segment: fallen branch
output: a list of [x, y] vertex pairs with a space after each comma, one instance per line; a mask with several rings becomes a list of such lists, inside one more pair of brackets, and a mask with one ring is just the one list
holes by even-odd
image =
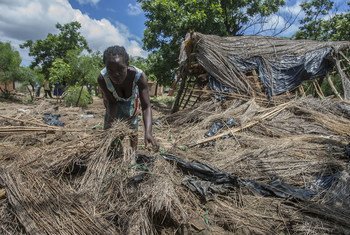
[[36, 122], [25, 120], [24, 120], [13, 118], [6, 116], [0, 115], [0, 117], [6, 119], [18, 122], [25, 123], [26, 123], [39, 126], [44, 127], [54, 127], [52, 126], [51, 126], [44, 124]]
[[7, 133], [26, 132], [51, 132], [53, 133], [57, 131], [68, 132], [83, 132], [86, 130], [80, 129], [69, 129], [53, 127], [47, 126], [49, 127], [40, 127], [22, 126], [12, 126], [8, 127], [0, 127], [0, 133]]
[[232, 128], [222, 133], [217, 135], [200, 141], [194, 144], [189, 145], [190, 148], [198, 145], [206, 143], [212, 141], [216, 140], [226, 135], [232, 134], [233, 133], [238, 132], [245, 129], [255, 125], [266, 119], [271, 118], [276, 115], [282, 111], [290, 105], [289, 101], [288, 103], [283, 104], [276, 107], [273, 110], [258, 117], [257, 120], [254, 120], [248, 123], [247, 124], [237, 128]]

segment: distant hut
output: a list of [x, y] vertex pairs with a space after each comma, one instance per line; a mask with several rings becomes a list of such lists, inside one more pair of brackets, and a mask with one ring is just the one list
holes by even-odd
[[161, 86], [156, 82], [152, 81], [148, 81], [149, 94], [151, 97], [158, 96], [164, 95], [163, 94], [163, 87]]
[[7, 82], [0, 82], [0, 91], [1, 93], [6, 92], [11, 92], [15, 90], [15, 82], [11, 81]]

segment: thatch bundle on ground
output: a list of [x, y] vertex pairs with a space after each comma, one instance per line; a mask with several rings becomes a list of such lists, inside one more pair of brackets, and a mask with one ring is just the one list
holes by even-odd
[[[0, 147], [2, 151], [1, 162], [1, 184], [7, 195], [1, 202], [1, 233], [20, 234], [192, 234], [200, 233], [219, 234], [274, 234], [278, 233], [341, 234], [350, 232], [349, 181], [350, 104], [343, 100], [304, 98], [268, 108], [260, 105], [254, 100], [232, 100], [219, 103], [212, 101], [201, 103], [196, 109], [184, 110], [161, 119], [157, 127], [156, 137], [167, 140], [173, 148], [163, 149], [159, 153], [141, 152], [134, 153], [127, 146], [127, 137], [122, 140], [123, 148], [114, 140], [128, 134], [128, 129], [119, 124], [111, 131], [97, 131], [89, 133], [72, 132], [26, 136], [39, 139], [20, 150], [24, 140], [17, 141], [13, 135], [2, 139]], [[208, 134], [215, 123], [222, 123], [221, 127]], [[57, 138], [62, 141], [45, 141]]]

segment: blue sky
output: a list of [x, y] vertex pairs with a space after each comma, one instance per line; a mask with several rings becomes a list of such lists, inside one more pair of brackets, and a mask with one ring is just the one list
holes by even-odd
[[[46, 37], [48, 33], [57, 33], [55, 26], [57, 22], [64, 24], [73, 21], [79, 21], [82, 26], [80, 31], [87, 40], [91, 49], [102, 51], [108, 46], [117, 44], [125, 47], [130, 55], [146, 57], [149, 52], [142, 50], [142, 42], [143, 32], [145, 28], [144, 23], [146, 19], [142, 10], [135, 0], [128, 1], [124, 0], [15, 0], [0, 0], [0, 41], [9, 41], [20, 53], [22, 57], [22, 65], [28, 65], [32, 59], [28, 55], [28, 50], [18, 48], [20, 44], [29, 39], [33, 40], [42, 39]], [[265, 28], [276, 27], [278, 32], [285, 24], [285, 17], [288, 15], [293, 17], [298, 16], [299, 18], [303, 16], [299, 5], [302, 0], [287, 0], [287, 5], [281, 9], [278, 13], [266, 18], [266, 23]], [[278, 36], [292, 36], [298, 29], [300, 20], [296, 20], [294, 24]], [[349, 8], [346, 4], [347, 0], [335, 0], [339, 13]], [[250, 28], [250, 33], [255, 31]], [[271, 32], [266, 32], [266, 34], [271, 34]]]

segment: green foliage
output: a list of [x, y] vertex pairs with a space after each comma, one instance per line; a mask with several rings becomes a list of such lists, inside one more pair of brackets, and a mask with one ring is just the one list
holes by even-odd
[[99, 72], [103, 66], [101, 54], [96, 53], [85, 55], [80, 55], [79, 50], [72, 50], [68, 51], [65, 60], [58, 58], [54, 61], [49, 69], [50, 75], [50, 82], [53, 83], [59, 82], [68, 86], [85, 86], [89, 85], [91, 87], [97, 86], [97, 79]]
[[15, 81], [16, 79], [16, 73], [17, 73], [20, 66], [21, 60], [21, 58], [19, 52], [14, 50], [11, 45], [10, 43], [6, 43], [0, 42], [0, 81], [3, 82]]
[[[348, 8], [345, 12], [332, 15], [329, 12], [333, 10], [335, 3], [331, 0], [314, 0], [310, 1], [306, 1], [301, 4], [302, 9], [305, 13], [305, 17], [299, 22], [302, 24], [295, 36], [296, 39], [308, 39], [326, 41], [333, 41], [350, 40], [350, 13]], [[343, 88], [341, 80], [339, 76], [333, 76], [332, 78], [334, 85], [339, 93], [343, 96]], [[324, 81], [322, 84], [321, 89], [325, 96], [334, 95], [334, 94], [328, 82]], [[316, 92], [311, 82], [309, 83], [305, 83], [303, 84], [306, 94], [310, 94], [314, 95]], [[347, 4], [350, 5], [350, 0]], [[348, 66], [347, 68], [349, 71], [350, 69]]]
[[[331, 16], [329, 12], [333, 9], [335, 3], [331, 0], [314, 0], [310, 1], [302, 2], [301, 6], [305, 14], [305, 18], [300, 21], [301, 26], [295, 36], [296, 39], [302, 39], [325, 40], [350, 40], [350, 36], [349, 32], [350, 28], [350, 14], [349, 9], [345, 12]], [[324, 16], [330, 16], [328, 19]]]
[[143, 70], [147, 76], [148, 80], [155, 81], [162, 85], [170, 85], [171, 80], [169, 79], [172, 75], [170, 69], [169, 71], [164, 73], [167, 69], [162, 68], [164, 61], [165, 60], [158, 60], [157, 54], [158, 55], [160, 54], [156, 52], [154, 52], [149, 55], [147, 59], [139, 57], [131, 57], [130, 64], [130, 65], [135, 66]]
[[100, 54], [80, 55], [80, 51], [73, 50], [68, 53], [67, 58], [69, 64], [71, 68], [71, 79], [66, 83], [72, 85], [78, 84], [81, 85], [88, 85], [97, 86], [97, 78], [102, 67], [103, 67], [102, 58]]
[[174, 75], [177, 62], [180, 44], [187, 32], [194, 31], [209, 34], [214, 34], [222, 36], [233, 35], [242, 35], [248, 27], [253, 25], [257, 18], [267, 16], [277, 11], [279, 7], [284, 4], [284, 0], [263, 0], [265, 1], [253, 0], [250, 1], [244, 0], [146, 0], [138, 0], [144, 10], [147, 19], [145, 23], [146, 27], [143, 40], [145, 49], [154, 51], [154, 55], [151, 54], [151, 71], [160, 82], [162, 84], [169, 84]]
[[22, 92], [27, 91], [27, 86], [31, 86], [32, 92], [34, 92], [35, 83], [36, 84], [42, 84], [44, 77], [36, 70], [34, 70], [28, 67], [20, 67], [16, 72], [14, 75], [15, 80], [21, 82], [23, 90], [22, 91]]
[[[79, 101], [78, 106], [81, 107], [87, 107], [87, 105], [92, 103], [92, 98], [88, 91], [80, 86], [70, 86], [65, 93], [64, 101], [67, 106], [75, 106], [79, 98]], [[79, 97], [80, 91], [81, 92], [80, 99]]]
[[44, 77], [38, 70], [32, 69], [28, 67], [21, 67], [20, 72], [21, 70], [21, 80], [24, 84], [25, 85], [34, 85], [35, 83], [42, 84], [44, 80]]
[[131, 66], [135, 66], [140, 69], [144, 71], [146, 74], [147, 75], [149, 74], [149, 70], [147, 62], [147, 59], [140, 57], [130, 57], [129, 63]]
[[32, 69], [33, 67], [40, 66], [46, 78], [49, 78], [49, 69], [54, 61], [58, 58], [65, 60], [68, 52], [72, 50], [77, 50], [81, 53], [84, 49], [90, 52], [86, 39], [78, 31], [81, 26], [79, 22], [72, 22], [62, 25], [57, 22], [56, 27], [60, 32], [57, 34], [48, 34], [46, 38], [41, 40], [33, 41], [28, 39], [23, 45], [22, 43], [21, 48], [29, 48], [29, 55], [35, 58], [31, 65]]
[[171, 108], [175, 100], [175, 97], [173, 96], [162, 95], [164, 96], [160, 96], [152, 97], [150, 98], [152, 103], [156, 104], [158, 106], [162, 107]]
[[174, 68], [177, 67], [177, 60], [173, 63], [169, 63], [167, 62], [167, 58], [163, 56], [162, 52], [163, 50], [161, 49], [159, 50], [151, 53], [148, 57], [147, 61], [149, 69], [149, 73], [152, 74], [160, 85], [167, 86], [171, 85], [172, 81], [173, 81], [175, 70]]
[[70, 65], [63, 61], [65, 60], [58, 58], [53, 61], [52, 65], [49, 69], [49, 73], [50, 75], [49, 79], [51, 83], [55, 83], [57, 82], [61, 83], [65, 83], [67, 78], [71, 77], [71, 69]]
[[[342, 81], [339, 75], [334, 75], [336, 76], [332, 76], [331, 79], [334, 85], [341, 96], [343, 96], [344, 93], [343, 88]], [[326, 79], [323, 83], [322, 82], [321, 88], [325, 96], [328, 96], [335, 95], [332, 89], [331, 88], [329, 83], [328, 83]]]

